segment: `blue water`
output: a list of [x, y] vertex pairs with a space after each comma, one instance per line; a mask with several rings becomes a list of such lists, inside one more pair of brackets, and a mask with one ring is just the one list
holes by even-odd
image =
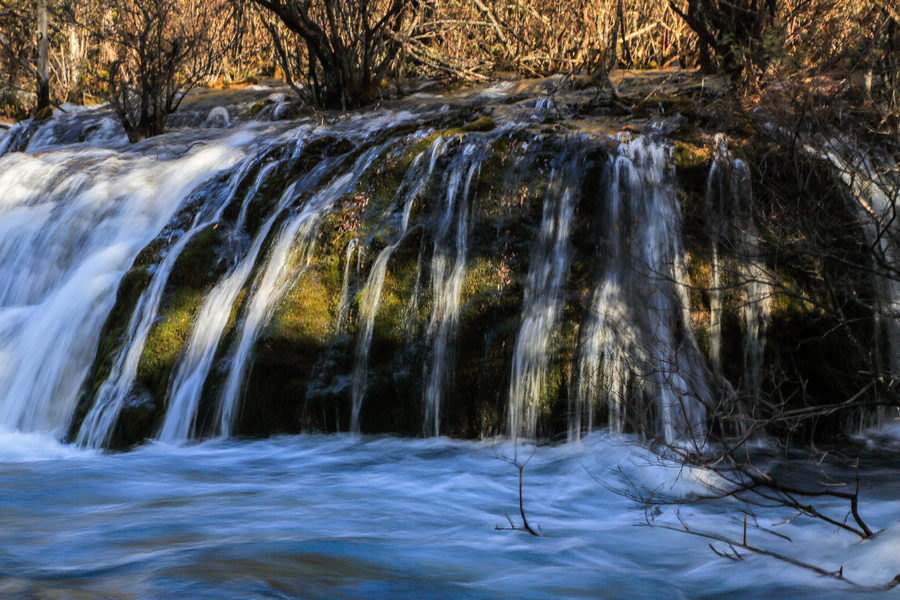
[[[893, 593], [855, 593], [852, 588], [765, 557], [748, 556], [740, 563], [717, 557], [703, 539], [646, 525], [644, 508], [611, 488], [652, 487], [678, 497], [698, 488], [697, 477], [661, 463], [630, 438], [597, 434], [578, 444], [539, 448], [525, 470], [525, 503], [531, 526], [540, 527], [542, 537], [496, 527], [508, 526], [505, 512], [518, 524], [517, 469], [501, 459], [517, 452], [509, 443], [318, 436], [285, 437], [261, 441], [213, 441], [186, 447], [155, 444], [128, 453], [109, 455], [72, 448], [35, 434], [0, 434], [0, 598], [96, 599], [231, 598], [654, 598], [785, 597], [808, 598], [891, 597]], [[792, 543], [753, 529], [751, 541], [830, 568], [843, 564], [845, 575], [873, 583], [890, 580], [900, 569], [898, 470], [883, 456], [879, 466], [864, 474], [863, 512], [875, 527], [892, 526], [873, 541], [862, 544], [824, 524], [802, 518], [774, 528], [793, 539]], [[682, 519], [697, 529], [740, 536], [741, 505], [727, 501], [681, 507]], [[768, 527], [791, 514], [776, 509], [759, 515], [759, 523]], [[678, 524], [672, 508], [663, 507], [653, 522]], [[519, 458], [527, 458], [531, 450], [519, 447]]]

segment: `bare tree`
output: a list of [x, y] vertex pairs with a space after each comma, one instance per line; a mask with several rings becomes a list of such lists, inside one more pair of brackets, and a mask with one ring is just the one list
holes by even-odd
[[103, 15], [99, 30], [101, 39], [113, 45], [107, 69], [110, 99], [131, 141], [135, 141], [164, 132], [168, 115], [177, 109], [188, 91], [212, 73], [225, 53], [232, 49], [237, 37], [236, 19], [240, 16], [232, 3], [225, 0], [198, 2], [191, 0], [113, 0]]
[[743, 75], [753, 77], [756, 71], [763, 66], [767, 57], [762, 47], [778, 8], [778, 0], [687, 0], [686, 7], [675, 0], [669, 0], [669, 5], [699, 37], [700, 63], [707, 67], [721, 66], [734, 77]]
[[[49, 66], [50, 36], [50, 20], [47, 0], [37, 0], [33, 6], [33, 13], [25, 2], [2, 0], [0, 4], [0, 48], [5, 54], [10, 67], [6, 84], [17, 87], [13, 79], [13, 71], [23, 70], [33, 79], [36, 98], [35, 112], [39, 113], [50, 106], [50, 73]], [[31, 43], [21, 34], [33, 29], [35, 42], [32, 55]]]
[[[401, 48], [391, 33], [400, 29], [408, 8], [415, 4], [414, 0], [363, 0], [355, 3], [339, 0], [251, 0], [275, 20], [264, 20], [271, 34], [279, 62], [290, 84], [297, 79], [306, 80], [307, 88], [294, 87], [314, 104], [323, 107], [353, 108], [374, 101]], [[284, 35], [282, 28], [286, 29], [291, 35]]]

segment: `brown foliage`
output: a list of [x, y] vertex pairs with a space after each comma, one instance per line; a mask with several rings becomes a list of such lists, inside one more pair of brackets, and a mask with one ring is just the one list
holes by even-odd
[[186, 93], [213, 72], [235, 36], [229, 17], [231, 5], [223, 0], [196, 2], [189, 0], [113, 0], [103, 15], [101, 34], [103, 41], [111, 46], [106, 71], [111, 99], [130, 139], [134, 141], [164, 132], [167, 116], [176, 110]]
[[528, 75], [593, 68], [603, 62], [610, 46], [616, 43], [622, 47], [618, 53], [624, 64], [637, 67], [663, 66], [690, 54], [695, 44], [695, 36], [666, 4], [655, 0], [637, 0], [623, 3], [623, 35], [616, 36], [613, 26], [618, 16], [616, 0], [481, 0], [470, 2], [447, 0], [428, 0], [414, 38], [473, 70], [506, 70]]

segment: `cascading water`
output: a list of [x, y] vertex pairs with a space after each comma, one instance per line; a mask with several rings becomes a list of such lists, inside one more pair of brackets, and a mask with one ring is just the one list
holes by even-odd
[[[344, 266], [341, 293], [336, 314], [335, 330], [342, 333], [350, 308], [350, 277], [354, 253], [360, 257], [359, 242], [357, 238], [352, 238], [348, 244], [345, 252], [344, 261]], [[359, 265], [359, 261], [357, 261], [357, 268]]]
[[109, 442], [116, 422], [135, 381], [139, 362], [147, 336], [158, 311], [165, 287], [172, 271], [183, 250], [196, 234], [219, 221], [236, 188], [252, 165], [253, 160], [245, 159], [242, 167], [232, 174], [230, 185], [196, 215], [189, 230], [179, 237], [153, 272], [151, 281], [140, 297], [128, 325], [126, 342], [118, 352], [108, 377], [98, 390], [96, 400], [82, 423], [77, 439], [78, 443], [87, 447], [98, 448]]
[[[446, 190], [434, 240], [434, 251], [431, 262], [431, 285], [433, 305], [426, 333], [426, 344], [430, 349], [430, 360], [426, 362], [424, 376], [425, 384], [423, 401], [425, 410], [424, 430], [431, 435], [440, 435], [440, 409], [446, 381], [451, 369], [452, 347], [458, 327], [459, 305], [462, 282], [465, 275], [469, 224], [468, 209], [470, 188], [473, 178], [477, 174], [482, 158], [480, 142], [476, 141], [464, 144], [450, 166], [445, 185]], [[455, 232], [451, 233], [455, 214]]]
[[[711, 386], [691, 323], [709, 324], [712, 375], [738, 374], [734, 350], [743, 344], [742, 398], [759, 395], [763, 353], [784, 361], [783, 336], [765, 345], [772, 294], [779, 289], [761, 257], [769, 239], [755, 228], [748, 166], [720, 147], [702, 190], [705, 161], [676, 187], [673, 146], [644, 137], [610, 140], [565, 117], [565, 102], [484, 107], [490, 118], [436, 96], [429, 112], [379, 110], [315, 124], [240, 124], [246, 112], [202, 105], [184, 123], [216, 127], [176, 131], [129, 147], [102, 110], [83, 110], [0, 132], [0, 466], [3, 470], [0, 593], [15, 597], [310, 597], [593, 598], [611, 593], [631, 597], [686, 596], [844, 598], [852, 581], [881, 585], [897, 574], [896, 468], [884, 459], [899, 448], [895, 427], [862, 435], [854, 451], [878, 461], [873, 469], [809, 464], [759, 442], [748, 448], [759, 471], [833, 482], [856, 477], [865, 493], [863, 514], [878, 534], [864, 541], [776, 506], [754, 507], [755, 521], [728, 509], [729, 503], [699, 502], [683, 514], [660, 505], [638, 529], [630, 489], [678, 502], [709, 493], [716, 474], [671, 460], [634, 436], [591, 432], [601, 405], [608, 407], [613, 431], [655, 432], [675, 444], [702, 435]], [[874, 248], [879, 307], [895, 373], [898, 369], [897, 290], [887, 268], [898, 263], [893, 200], [866, 160], [851, 163], [842, 152], [838, 165], [871, 229], [841, 238]], [[362, 431], [478, 437], [508, 431], [514, 440], [470, 441], [348, 435], [279, 435], [266, 440], [210, 439], [187, 446], [152, 442], [126, 453], [106, 454], [62, 444], [41, 432], [76, 433], [79, 445], [123, 449], [157, 436], [170, 443], [211, 435]], [[496, 456], [515, 456], [520, 438], [551, 439], [565, 431], [583, 443], [540, 447], [525, 473], [527, 518], [547, 533], [537, 545], [505, 527], [503, 513], [516, 506], [520, 472]], [[672, 531], [740, 540], [766, 550], [744, 561], [721, 561], [709, 550], [732, 557], [728, 544]], [[862, 277], [859, 328], [869, 336], [871, 288]], [[841, 518], [846, 498], [815, 496], [815, 509]], [[801, 321], [810, 315], [779, 305], [778, 317]], [[381, 250], [362, 262], [361, 251], [371, 245]], [[685, 261], [691, 256], [691, 308]], [[808, 320], [828, 323], [818, 308]], [[796, 566], [821, 565], [817, 574]], [[778, 533], [763, 525], [781, 520]]]
[[[331, 165], [327, 159], [288, 187], [281, 196], [275, 208], [261, 226], [245, 256], [220, 281], [205, 299], [193, 324], [187, 345], [174, 370], [169, 389], [169, 406], [159, 434], [159, 440], [170, 442], [182, 441], [194, 434], [197, 407], [217, 349], [232, 312], [233, 306], [251, 273], [268, 234], [281, 214], [301, 193], [314, 187]], [[254, 197], [247, 195], [241, 213], [246, 214], [246, 205]]]
[[741, 310], [744, 329], [744, 384], [745, 394], [751, 402], [755, 402], [762, 392], [762, 372], [765, 355], [766, 335], [772, 309], [772, 298], [770, 278], [762, 258], [762, 251], [757, 229], [753, 222], [752, 208], [752, 194], [749, 169], [743, 161], [735, 160], [733, 164], [734, 173], [733, 180], [735, 192], [737, 218], [741, 230], [737, 245], [738, 255], [742, 258], [738, 270], [742, 286], [742, 300]]
[[[706, 207], [712, 250], [710, 301], [710, 360], [722, 383], [727, 385], [722, 372], [721, 354], [723, 299], [726, 288], [732, 285], [740, 289], [740, 309], [744, 334], [743, 351], [743, 383], [742, 396], [751, 403], [761, 395], [762, 373], [766, 341], [766, 332], [771, 314], [771, 287], [763, 259], [758, 231], [753, 221], [752, 208], [753, 204], [749, 170], [745, 162], [730, 156], [724, 136], [716, 136], [716, 155], [707, 180]], [[728, 250], [728, 257], [723, 257], [720, 251], [724, 248]]]
[[[230, 435], [234, 421], [242, 383], [248, 367], [251, 349], [262, 327], [266, 324], [273, 305], [281, 296], [290, 282], [300, 276], [309, 262], [321, 220], [341, 197], [351, 192], [359, 179], [386, 146], [380, 145], [366, 150], [355, 162], [350, 171], [337, 177], [306, 201], [298, 213], [287, 220], [278, 233], [262, 271], [262, 275], [244, 312], [223, 390], [218, 405], [216, 422], [218, 435]], [[290, 257], [292, 253], [297, 257], [294, 263], [299, 266], [298, 272], [292, 272]]]
[[709, 172], [706, 185], [706, 211], [708, 218], [711, 243], [711, 285], [709, 291], [710, 300], [709, 343], [709, 354], [711, 365], [716, 374], [723, 378], [721, 356], [723, 305], [723, 286], [719, 252], [719, 245], [725, 233], [723, 229], [726, 222], [726, 216], [721, 211], [730, 204], [726, 187], [721, 183], [723, 166], [722, 160], [717, 156]]
[[[430, 180], [437, 160], [445, 147], [443, 137], [438, 137], [432, 145], [427, 169], [423, 168], [425, 153], [419, 153], [407, 173], [401, 188], [406, 190], [400, 216], [400, 230], [396, 241], [383, 249], [377, 257], [371, 269], [360, 306], [360, 317], [361, 329], [358, 335], [352, 378], [352, 408], [350, 426], [352, 432], [359, 433], [359, 416], [366, 389], [366, 381], [369, 351], [371, 344], [375, 319], [379, 305], [390, 258], [403, 240], [408, 228], [412, 206]], [[339, 307], [338, 315], [342, 314]]]
[[590, 430], [596, 403], [605, 399], [609, 407], [611, 429], [621, 430], [630, 424], [648, 432], [656, 428], [669, 442], [702, 435], [709, 393], [700, 354], [690, 329], [686, 303], [686, 279], [681, 261], [680, 210], [674, 191], [669, 147], [642, 137], [623, 141], [609, 165], [609, 197], [605, 216], [607, 248], [604, 264], [583, 329], [570, 438], [577, 438], [584, 427]]
[[526, 282], [522, 324], [516, 340], [509, 389], [508, 430], [510, 437], [535, 437], [541, 394], [544, 389], [551, 339], [558, 322], [562, 304], [562, 288], [570, 261], [569, 237], [571, 222], [579, 197], [578, 189], [584, 170], [584, 150], [572, 156], [564, 153], [552, 170], [544, 197], [543, 213], [539, 236], [534, 246]]
[[[369, 430], [359, 421], [363, 401], [377, 422], [372, 431], [399, 425], [406, 434], [553, 436], [566, 428], [572, 440], [593, 429], [599, 403], [608, 405], [612, 428], [656, 431], [671, 441], [701, 432], [709, 389], [691, 322], [705, 320], [703, 298], [709, 297], [709, 361], [720, 387], [728, 387], [722, 363], [738, 344], [722, 341], [723, 314], [739, 313], [743, 332], [743, 376], [735, 397], [750, 400], [759, 395], [772, 291], [752, 217], [748, 169], [722, 145], [708, 175], [705, 205], [713, 261], [691, 260], [702, 281], [709, 265], [713, 285], [694, 294], [701, 304], [691, 313], [671, 150], [644, 137], [621, 141], [601, 178], [586, 175], [605, 150], [597, 134], [537, 133], [532, 114], [459, 122], [439, 106], [410, 134], [414, 113], [379, 111], [319, 124], [239, 125], [236, 112], [231, 128], [177, 131], [123, 150], [123, 140], [104, 132], [106, 113], [96, 111], [16, 126], [0, 138], [6, 147], [42, 149], [40, 157], [11, 151], [0, 159], [0, 181], [6, 190], [0, 210], [0, 276], [0, 340], [5, 353], [0, 369], [0, 417], [8, 428], [67, 430], [87, 447], [130, 445], [153, 435], [172, 443], [203, 435], [269, 431], [284, 430]], [[189, 282], [170, 276], [188, 247], [215, 262]], [[114, 302], [117, 283], [130, 266], [143, 289], [125, 289], [109, 331], [100, 329]], [[359, 273], [364, 243], [383, 244], [365, 273]], [[102, 330], [104, 356], [95, 356], [89, 386], [78, 394]], [[889, 280], [881, 290], [884, 317], [892, 311]], [[65, 150], [71, 127], [88, 137]], [[201, 248], [188, 245], [211, 227], [215, 232]], [[368, 404], [392, 402], [391, 389], [398, 394], [389, 414]], [[569, 411], [553, 396], [553, 388], [569, 393]], [[418, 253], [409, 239], [414, 204]], [[592, 223], [572, 221], [576, 205]], [[277, 352], [280, 374], [267, 380]], [[133, 265], [142, 248], [150, 266]], [[703, 193], [689, 214], [703, 213]], [[369, 348], [383, 349], [374, 368]], [[380, 202], [366, 205], [368, 189]], [[235, 419], [246, 400], [246, 419]]]
[[38, 156], [10, 152], [0, 159], [0, 189], [4, 190], [0, 211], [0, 327], [0, 425], [22, 430], [62, 431], [68, 426], [104, 320], [114, 301], [117, 284], [139, 251], [160, 232], [192, 191], [214, 175], [242, 158], [244, 138], [229, 138], [166, 160], [155, 160], [141, 154], [85, 149], [52, 152]]

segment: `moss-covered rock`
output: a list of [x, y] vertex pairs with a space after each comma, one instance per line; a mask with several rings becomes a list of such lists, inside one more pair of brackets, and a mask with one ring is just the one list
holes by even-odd
[[[466, 263], [459, 308], [458, 332], [449, 339], [452, 346], [440, 416], [442, 434], [464, 437], [488, 436], [504, 432], [514, 349], [522, 318], [526, 283], [552, 173], [570, 158], [579, 157], [572, 177], [581, 182], [569, 236], [571, 253], [562, 292], [561, 318], [551, 337], [544, 386], [538, 399], [539, 435], [548, 440], [565, 435], [583, 325], [615, 243], [627, 242], [627, 223], [608, 223], [610, 152], [616, 141], [568, 132], [565, 123], [551, 127], [536, 122], [510, 131], [473, 107], [431, 120], [379, 132], [364, 142], [325, 137], [311, 142], [293, 159], [294, 144], [276, 147], [244, 174], [220, 224], [197, 233], [176, 263], [138, 368], [138, 380], [113, 437], [116, 447], [132, 446], [154, 429], [165, 406], [168, 381], [203, 299], [235, 259], [226, 250], [236, 237], [250, 240], [273, 213], [285, 189], [325, 160], [333, 160], [338, 175], [375, 143], [385, 147], [355, 185], [320, 221], [310, 257], [295, 250], [284, 267], [290, 279], [252, 351], [235, 432], [242, 435], [345, 430], [350, 426], [352, 377], [359, 358], [360, 310], [369, 273], [380, 251], [391, 250], [375, 316], [365, 372], [366, 391], [359, 420], [363, 432], [423, 433], [425, 373], [430, 356], [429, 323], [435, 301], [430, 272], [435, 245], [448, 244], [453, 263], [455, 236], [437, 230], [447, 203], [447, 170], [458, 164], [462, 147], [473, 145], [480, 162], [467, 197], [454, 200], [468, 203]], [[872, 368], [876, 352], [864, 352], [859, 341], [876, 337], [871, 313], [865, 307], [875, 302], [873, 286], [862, 279], [837, 283], [841, 264], [865, 261], [858, 224], [838, 227], [849, 215], [841, 193], [827, 190], [828, 178], [807, 177], [809, 189], [790, 187], [791, 169], [773, 160], [773, 147], [746, 139], [733, 145], [753, 171], [754, 196], [746, 201], [751, 221], [711, 231], [712, 221], [724, 217], [707, 207], [706, 186], [714, 155], [712, 137], [698, 120], [675, 131], [671, 157], [682, 214], [691, 325], [701, 353], [709, 356], [714, 236], [717, 242], [722, 290], [722, 369], [714, 374], [742, 394], [745, 358], [743, 308], [747, 259], [737, 236], [751, 227], [759, 232], [759, 256], [752, 257], [776, 279], [764, 372], [791, 375], [777, 384], [765, 383], [763, 393], [797, 407], [826, 403], [851, 392], [858, 379], [832, 366], [846, 363], [859, 372]], [[315, 192], [313, 188], [288, 199], [268, 235], [248, 283], [235, 304], [199, 407], [201, 424], [210, 422], [246, 303], [282, 221], [302, 208]], [[144, 250], [120, 287], [119, 298], [104, 331], [86, 395], [92, 395], [109, 370], [108, 358], [120, 342], [124, 325], [167, 241], [163, 236]], [[344, 273], [345, 250], [352, 239], [360, 248], [349, 284], [352, 316], [338, 330], [336, 320]], [[428, 152], [439, 140], [444, 146], [432, 176], [413, 198], [409, 231], [402, 233], [403, 202], [424, 173]], [[809, 230], [801, 213], [817, 210], [829, 227]], [[248, 210], [245, 230], [225, 236], [246, 200]], [[195, 201], [172, 224], [169, 234], [184, 226], [198, 209]], [[642, 421], [655, 410], [648, 401], [632, 411]], [[811, 239], [828, 251], [819, 257], [809, 251]], [[862, 353], [841, 363], [841, 347]], [[807, 353], [806, 344], [824, 340], [822, 347]], [[666, 110], [688, 111], [692, 107], [667, 104]], [[690, 336], [675, 332], [686, 345]]]
[[103, 327], [92, 366], [80, 392], [77, 407], [67, 436], [70, 441], [76, 437], [84, 419], [91, 407], [100, 387], [110, 374], [116, 354], [126, 341], [128, 323], [142, 293], [149, 283], [150, 277], [146, 267], [132, 267], [123, 277], [118, 287], [115, 304]]
[[157, 403], [166, 397], [168, 382], [176, 361], [187, 342], [193, 319], [199, 310], [207, 293], [227, 268], [227, 263], [219, 256], [219, 249], [223, 242], [223, 232], [215, 223], [193, 235], [177, 259], [168, 279], [161, 303], [158, 317], [149, 330], [137, 371], [137, 380], [152, 396]]

